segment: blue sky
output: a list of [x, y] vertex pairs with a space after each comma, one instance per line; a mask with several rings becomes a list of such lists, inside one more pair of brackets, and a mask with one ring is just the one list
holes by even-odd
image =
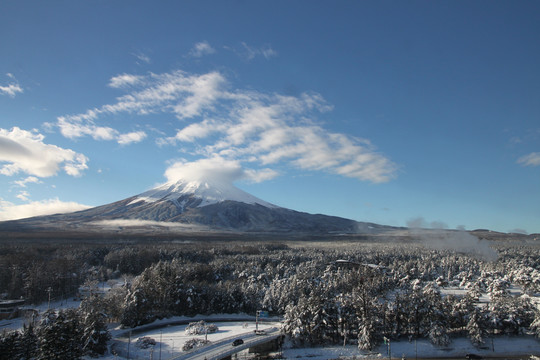
[[36, 1], [2, 1], [0, 11], [0, 220], [97, 206], [144, 192], [185, 168], [207, 170], [213, 166], [242, 189], [272, 203], [297, 210], [399, 226], [411, 225], [540, 233], [540, 2], [534, 1]]

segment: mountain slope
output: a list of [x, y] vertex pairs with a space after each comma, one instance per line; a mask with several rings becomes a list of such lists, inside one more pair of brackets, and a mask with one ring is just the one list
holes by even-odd
[[0, 230], [18, 231], [16, 229], [54, 229], [58, 231], [90, 231], [94, 232], [105, 229], [121, 232], [129, 232], [129, 228], [137, 227], [139, 232], [143, 228], [150, 232], [166, 229], [172, 232], [180, 232], [193, 229], [214, 232], [224, 231], [273, 233], [310, 233], [317, 234], [340, 233], [374, 233], [393, 228], [369, 223], [364, 223], [333, 216], [309, 214], [279, 207], [247, 193], [230, 184], [201, 179], [188, 181], [184, 179], [174, 183], [167, 183], [132, 197], [112, 203], [73, 213], [52, 215], [0, 223]]

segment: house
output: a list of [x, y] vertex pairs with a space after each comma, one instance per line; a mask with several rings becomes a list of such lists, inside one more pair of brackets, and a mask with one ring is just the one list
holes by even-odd
[[0, 300], [0, 320], [6, 319], [10, 319], [15, 318], [19, 316], [20, 308], [26, 302], [23, 300]]

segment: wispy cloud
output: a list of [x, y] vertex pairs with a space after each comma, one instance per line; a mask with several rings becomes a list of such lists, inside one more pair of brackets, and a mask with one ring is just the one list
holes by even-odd
[[7, 73], [6, 76], [10, 78], [11, 82], [6, 85], [0, 85], [0, 95], [6, 95], [11, 97], [15, 97], [17, 93], [23, 93], [24, 91], [15, 78], [11, 73]]
[[71, 139], [89, 136], [96, 140], [116, 141], [121, 145], [125, 145], [142, 141], [147, 135], [145, 132], [141, 131], [126, 133], [121, 133], [117, 130], [110, 127], [96, 126], [93, 119], [98, 117], [95, 111], [90, 110], [88, 113], [70, 117], [61, 116], [57, 118], [57, 123], [53, 124], [47, 123], [46, 126], [51, 127], [57, 126], [60, 130], [61, 134], [66, 137]]
[[[128, 85], [134, 89], [126, 95], [117, 98], [115, 103], [103, 105], [102, 107], [90, 109], [83, 113], [58, 117], [56, 124], [46, 124], [50, 127], [57, 126], [64, 137], [75, 138], [90, 136], [97, 140], [114, 140], [125, 143], [126, 138], [133, 138], [133, 133], [123, 134], [113, 128], [96, 125], [95, 121], [99, 118], [108, 115], [116, 115], [122, 113], [145, 115], [155, 113], [174, 113], [179, 119], [190, 118], [200, 115], [202, 111], [212, 106], [222, 93], [220, 88], [225, 81], [222, 75], [216, 72], [200, 75], [189, 75], [181, 71], [176, 71], [171, 73], [159, 74], [151, 74], [144, 77], [126, 74], [113, 77], [109, 83], [111, 87], [124, 88]], [[145, 137], [139, 136], [139, 141]]]
[[13, 220], [37, 216], [72, 212], [82, 210], [89, 208], [88, 206], [74, 202], [65, 202], [61, 201], [57, 198], [39, 201], [18, 205], [11, 203], [0, 198], [0, 221]]
[[151, 62], [151, 60], [149, 56], [141, 52], [139, 52], [131, 54], [136, 57], [139, 61], [144, 63], [146, 64], [150, 64]]
[[201, 57], [203, 56], [212, 54], [216, 52], [216, 50], [206, 41], [196, 43], [193, 49], [189, 52], [189, 56], [196, 57]]
[[128, 227], [151, 226], [157, 226], [169, 228], [173, 229], [177, 229], [202, 230], [207, 230], [208, 227], [199, 225], [191, 224], [186, 224], [175, 222], [164, 222], [147, 220], [131, 219], [117, 219], [113, 220], [104, 220], [96, 221], [89, 223], [92, 225], [104, 227]]
[[21, 200], [25, 201], [29, 200], [29, 198], [30, 194], [26, 191], [20, 191], [18, 195], [15, 196]]
[[540, 152], [534, 152], [527, 155], [520, 157], [517, 162], [522, 165], [525, 166], [540, 166]]
[[29, 176], [22, 180], [14, 181], [14, 182], [17, 186], [25, 188], [28, 183], [41, 183], [41, 182], [37, 177], [33, 176]]
[[142, 141], [148, 135], [143, 131], [136, 131], [138, 132], [133, 132], [119, 135], [118, 138], [118, 143], [122, 145], [125, 145]]
[[49, 177], [55, 175], [62, 169], [69, 175], [76, 176], [80, 176], [87, 167], [87, 157], [70, 149], [64, 149], [54, 145], [44, 143], [44, 136], [35, 132], [31, 132], [15, 127], [10, 130], [0, 129], [0, 164], [4, 164], [0, 167], [0, 174], [10, 176], [19, 173], [24, 173], [38, 177]]
[[355, 138], [344, 134], [330, 132], [310, 119], [309, 115], [314, 115], [318, 112], [326, 112], [332, 109], [319, 94], [303, 94], [298, 97], [288, 97], [280, 95], [268, 95], [252, 92], [237, 92], [227, 98], [234, 99], [226, 117], [207, 119], [193, 123], [178, 131], [174, 138], [168, 138], [167, 142], [171, 143], [175, 141], [200, 144], [203, 139], [211, 140], [205, 147], [198, 147], [199, 153], [206, 156], [213, 154], [240, 160], [247, 163], [259, 163], [265, 166], [286, 162], [301, 169], [328, 172], [377, 183], [388, 181], [394, 176], [397, 166], [383, 155], [377, 152], [374, 146], [366, 139]]
[[[267, 94], [251, 90], [234, 89], [220, 72], [192, 74], [177, 70], [169, 73], [140, 75], [121, 74], [112, 78], [109, 85], [124, 90], [126, 94], [118, 98], [113, 103], [90, 109], [83, 113], [58, 117], [56, 125], [64, 136], [71, 138], [90, 136], [97, 140], [114, 140], [124, 144], [140, 141], [147, 136], [142, 132], [120, 134], [117, 130], [96, 124], [103, 117], [125, 113], [140, 115], [162, 113], [175, 115], [185, 125], [173, 136], [158, 139], [158, 144], [181, 144], [183, 148], [200, 157], [209, 158], [216, 156], [241, 163], [249, 167], [267, 167], [285, 163], [300, 169], [326, 172], [376, 183], [388, 181], [395, 176], [397, 166], [374, 147], [369, 140], [329, 131], [316, 120], [320, 114], [332, 111], [333, 107], [319, 94], [306, 92], [298, 96], [287, 96], [280, 94]], [[259, 179], [271, 178], [276, 175], [266, 170], [266, 176], [258, 174]]]
[[113, 88], [119, 88], [131, 86], [135, 85], [141, 81], [142, 77], [137, 75], [125, 74], [125, 73], [113, 77], [110, 79], [109, 86]]
[[255, 47], [249, 45], [242, 41], [242, 50], [238, 52], [240, 56], [249, 61], [253, 60], [256, 56], [262, 56], [266, 59], [269, 59], [278, 55], [277, 51], [276, 51], [269, 45], [264, 45], [260, 47]]
[[192, 180], [204, 180], [213, 179], [220, 183], [231, 184], [239, 180], [246, 180], [252, 182], [259, 182], [271, 179], [279, 175], [277, 172], [269, 168], [258, 170], [251, 169], [245, 170], [240, 161], [227, 159], [219, 156], [212, 156], [214, 157], [201, 159], [190, 162], [182, 160], [176, 161], [169, 166], [165, 173], [168, 182], [175, 182], [179, 179]]

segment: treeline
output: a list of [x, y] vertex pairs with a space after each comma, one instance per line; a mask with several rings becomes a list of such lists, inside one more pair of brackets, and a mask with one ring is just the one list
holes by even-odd
[[[356, 344], [363, 349], [372, 349], [386, 337], [390, 339], [428, 338], [437, 346], [445, 346], [456, 336], [468, 336], [474, 344], [480, 345], [490, 337], [502, 334], [540, 333], [540, 313], [529, 296], [540, 291], [540, 250], [536, 247], [498, 247], [499, 259], [494, 262], [486, 262], [471, 256], [447, 251], [435, 251], [413, 246], [355, 243], [347, 244], [310, 243], [291, 245], [268, 243], [231, 243], [136, 245], [122, 246], [53, 248], [22, 254], [22, 248], [8, 248], [2, 255], [2, 266], [9, 263], [7, 276], [2, 270], [1, 292], [10, 292], [15, 279], [22, 281], [25, 294], [36, 294], [32, 301], [47, 300], [45, 289], [57, 283], [71, 273], [73, 283], [64, 288], [66, 292], [84, 283], [89, 286], [108, 279], [129, 278], [124, 286], [112, 289], [101, 297], [95, 296], [83, 302], [96, 313], [103, 314], [108, 321], [119, 321], [124, 327], [133, 327], [169, 316], [222, 313], [254, 313], [259, 309], [284, 318], [284, 332], [297, 344]], [[45, 270], [39, 283], [27, 280], [33, 276], [24, 266], [24, 262], [36, 266], [42, 264]], [[450, 286], [467, 289], [464, 296], [447, 295], [441, 289]], [[518, 284], [526, 295], [516, 296], [509, 293], [511, 284]], [[488, 303], [481, 303], [481, 297], [487, 295], [492, 300]], [[60, 295], [57, 287], [54, 295]]]
[[101, 301], [95, 296], [82, 301], [79, 309], [49, 310], [42, 314], [38, 323], [31, 322], [19, 331], [3, 332], [0, 337], [0, 359], [4, 360], [27, 359], [45, 360], [58, 359], [78, 359], [85, 355], [97, 357], [104, 354], [107, 349], [107, 344], [111, 337], [106, 325], [106, 315], [93, 306]]
[[[39, 304], [49, 299], [58, 300], [76, 295], [80, 286], [89, 281], [106, 281], [127, 276], [132, 277], [140, 274], [151, 265], [160, 261], [169, 261], [173, 259], [196, 262], [202, 264], [207, 263], [217, 256], [227, 256], [233, 253], [258, 253], [266, 248], [239, 245], [225, 246], [201, 243], [176, 245], [168, 243], [118, 244], [108, 246], [88, 244], [62, 244], [25, 243], [14, 245], [0, 244], [0, 293], [3, 298], [12, 299], [24, 298], [29, 304]], [[267, 245], [271, 248], [282, 245]]]

